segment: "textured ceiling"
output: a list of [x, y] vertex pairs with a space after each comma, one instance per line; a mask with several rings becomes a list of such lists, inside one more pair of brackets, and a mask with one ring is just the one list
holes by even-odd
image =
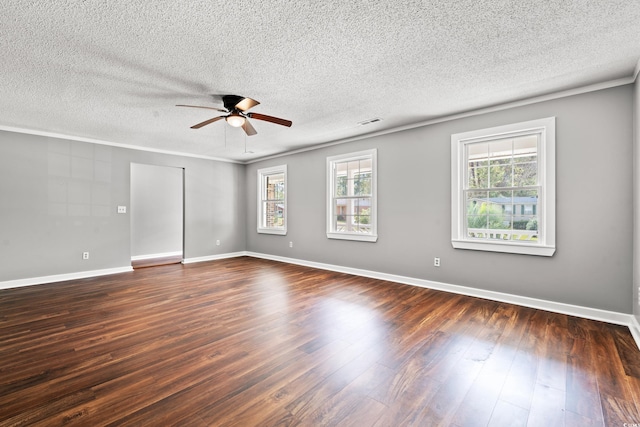
[[[3, 0], [0, 4], [0, 126], [61, 134], [153, 149], [242, 161], [420, 122], [475, 109], [610, 80], [632, 77], [640, 55], [640, 2], [636, 0], [576, 1], [558, 0], [513, 0], [413, 1], [406, 0], [326, 1], [197, 1], [65, 0], [45, 1]], [[190, 126], [219, 114], [215, 111], [174, 107], [176, 103], [222, 107], [222, 94], [244, 95], [262, 102], [251, 111], [293, 120], [292, 128], [253, 120], [258, 135], [250, 137], [221, 121], [193, 131]], [[378, 117], [382, 121], [359, 127], [358, 122]]]

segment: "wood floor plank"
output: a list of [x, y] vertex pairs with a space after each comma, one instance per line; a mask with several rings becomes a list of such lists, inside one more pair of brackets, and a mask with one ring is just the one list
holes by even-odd
[[[624, 363], [619, 357], [615, 342], [616, 336], [610, 328], [593, 331], [590, 331], [590, 337], [594, 346], [594, 350], [596, 362], [598, 386], [605, 420], [610, 419], [615, 419], [616, 417], [607, 413], [608, 410], [618, 408], [630, 409], [636, 393], [633, 393], [630, 388], [633, 385], [627, 380], [627, 376], [625, 372]], [[636, 406], [635, 412], [639, 411]], [[620, 402], [619, 406], [616, 402]]]
[[572, 348], [567, 359], [567, 370], [566, 401], [565, 406], [570, 418], [576, 419], [578, 416], [582, 423], [589, 425], [602, 425], [604, 421], [599, 395], [594, 357], [592, 349], [592, 344], [588, 339], [588, 335], [580, 335], [574, 339]]
[[621, 326], [612, 328], [612, 332], [615, 337], [614, 342], [626, 375], [635, 378], [640, 379], [640, 360], [637, 356], [637, 351], [638, 349], [632, 337], [627, 329]]
[[636, 403], [606, 394], [601, 394], [602, 406], [604, 415], [605, 425], [609, 426], [637, 424], [640, 417], [637, 410]]
[[531, 316], [524, 331], [522, 339], [518, 345], [514, 359], [508, 370], [507, 376], [500, 395], [499, 401], [517, 406], [528, 412], [530, 408], [536, 383], [539, 358], [540, 337], [546, 328], [546, 313], [536, 311]]
[[166, 265], [121, 274], [12, 289], [0, 290], [0, 427], [20, 425], [41, 426], [238, 426], [401, 426], [606, 425], [640, 422], [640, 353], [627, 328], [492, 301], [255, 258], [243, 257], [202, 263]]
[[[481, 371], [458, 408], [454, 418], [454, 424], [462, 426], [486, 426], [490, 420], [503, 388], [510, 368], [516, 356], [517, 349], [521, 340], [529, 318], [534, 310], [525, 310], [504, 304], [495, 313], [499, 325], [500, 319], [505, 323], [501, 335], [496, 338], [496, 342], [482, 367]], [[495, 325], [490, 328], [490, 336], [496, 332]]]
[[503, 427], [507, 426], [512, 427], [527, 426], [529, 414], [529, 411], [518, 406], [504, 401], [499, 401], [494, 407], [487, 427]]
[[339, 369], [329, 375], [320, 383], [311, 389], [294, 399], [286, 408], [298, 419], [304, 419], [310, 417], [322, 405], [337, 394], [344, 388], [376, 363], [378, 356], [375, 352], [369, 351], [370, 348], [365, 348], [359, 355], [340, 367]]
[[534, 390], [531, 406], [529, 412], [528, 425], [537, 426], [560, 427], [565, 425], [565, 419], [564, 415], [565, 409], [565, 394], [563, 390], [553, 388], [538, 382]]

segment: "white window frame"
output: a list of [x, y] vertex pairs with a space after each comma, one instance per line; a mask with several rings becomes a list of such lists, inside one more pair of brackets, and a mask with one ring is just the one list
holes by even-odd
[[[377, 148], [363, 151], [327, 157], [327, 238], [371, 242], [376, 242], [378, 237], [377, 228]], [[335, 164], [345, 162], [358, 160], [371, 159], [372, 164], [371, 177], [371, 191], [370, 218], [371, 234], [355, 233], [341, 231], [337, 231], [334, 227], [333, 219], [335, 215], [334, 208], [334, 198], [344, 198], [343, 196], [335, 197]]]
[[[288, 191], [287, 172], [287, 165], [282, 165], [260, 169], [257, 172], [257, 233], [267, 234], [286, 235], [287, 233], [287, 221], [288, 217], [287, 204]], [[266, 178], [273, 175], [278, 175], [280, 174], [284, 174], [284, 214], [283, 227], [263, 227], [263, 223], [262, 219], [265, 214], [263, 211], [263, 202], [266, 201], [263, 197], [266, 193]]]
[[[544, 256], [552, 256], [556, 249], [556, 226], [555, 215], [556, 207], [555, 162], [555, 116], [541, 119], [456, 134], [451, 135], [451, 187], [451, 211], [452, 219], [451, 240], [453, 248]], [[537, 212], [539, 233], [537, 243], [522, 243], [507, 240], [485, 241], [473, 240], [466, 237], [466, 204], [464, 198], [464, 191], [469, 182], [466, 178], [467, 170], [466, 145], [473, 143], [489, 141], [496, 139], [521, 136], [535, 134], [539, 135], [538, 156], [538, 184], [540, 188]]]

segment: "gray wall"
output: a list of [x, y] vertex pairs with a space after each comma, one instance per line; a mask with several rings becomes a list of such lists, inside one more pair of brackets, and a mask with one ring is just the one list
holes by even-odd
[[[130, 204], [130, 166], [131, 162], [185, 168], [185, 259], [249, 250], [255, 252], [352, 267], [626, 313], [639, 312], [633, 285], [633, 271], [640, 263], [632, 257], [633, 244], [640, 245], [640, 237], [634, 237], [633, 188], [633, 147], [640, 144], [633, 132], [634, 102], [636, 121], [638, 116], [637, 89], [630, 85], [489, 113], [259, 162], [247, 166], [1, 131], [0, 141], [0, 281], [129, 266], [131, 237], [129, 214], [117, 215], [116, 206]], [[450, 245], [450, 134], [550, 116], [557, 117], [557, 252], [552, 258], [458, 250]], [[325, 177], [326, 156], [378, 147], [379, 242], [375, 243], [329, 240], [325, 233], [326, 198]], [[288, 164], [289, 219], [287, 236], [256, 234], [256, 169], [281, 164]], [[431, 266], [434, 255], [442, 258], [442, 268]], [[90, 260], [82, 261], [82, 251], [92, 252]]]
[[[246, 169], [247, 197], [247, 250], [262, 253], [406, 276], [624, 313], [632, 312], [632, 188], [632, 84], [480, 115], [249, 164]], [[557, 194], [557, 250], [553, 258], [459, 250], [453, 250], [450, 241], [451, 214], [450, 201], [450, 135], [456, 133], [541, 118], [556, 116]], [[378, 148], [378, 243], [328, 240], [325, 233], [326, 201], [326, 156]], [[255, 228], [257, 168], [288, 164], [288, 234], [284, 236], [257, 234]], [[441, 268], [433, 267], [434, 256], [441, 257]], [[293, 240], [293, 249], [287, 246]]]
[[[130, 166], [131, 162], [185, 168], [185, 258], [201, 257], [244, 250], [246, 245], [245, 230], [246, 219], [244, 165], [147, 152], [67, 140], [0, 131], [0, 281], [4, 281], [129, 266], [131, 257], [130, 222], [129, 214], [116, 214], [117, 205], [130, 205]], [[82, 260], [82, 251], [90, 251], [90, 260]], [[214, 245], [217, 238], [223, 242], [221, 246]]]
[[131, 257], [140, 256], [160, 255], [164, 253], [182, 253], [183, 249], [183, 169], [171, 167], [131, 163], [130, 219], [131, 227]]

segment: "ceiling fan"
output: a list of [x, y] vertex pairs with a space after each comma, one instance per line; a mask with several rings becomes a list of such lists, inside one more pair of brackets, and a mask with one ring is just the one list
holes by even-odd
[[209, 109], [226, 113], [227, 115], [218, 116], [197, 124], [190, 128], [197, 129], [222, 119], [226, 120], [228, 124], [234, 127], [241, 127], [249, 137], [258, 133], [248, 120], [248, 118], [265, 121], [289, 127], [292, 125], [292, 121], [258, 113], [246, 112], [250, 109], [259, 104], [259, 102], [253, 99], [236, 95], [224, 95], [222, 98], [225, 109], [205, 106], [187, 105], [179, 104], [175, 106]]

